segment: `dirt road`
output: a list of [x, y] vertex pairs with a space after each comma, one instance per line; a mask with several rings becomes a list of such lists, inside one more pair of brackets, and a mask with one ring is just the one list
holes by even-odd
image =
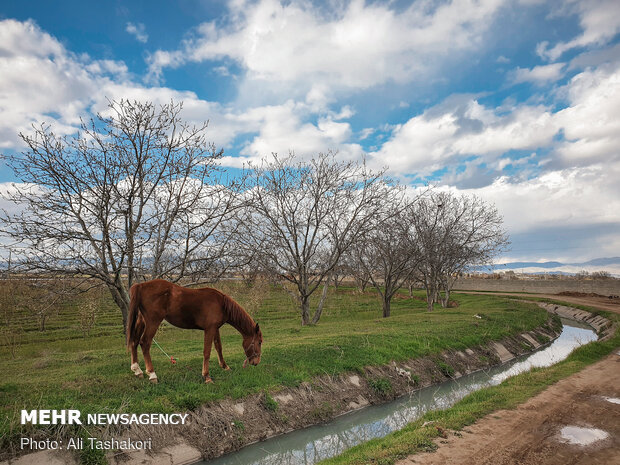
[[475, 294], [496, 295], [522, 297], [533, 297], [553, 299], [559, 301], [580, 305], [585, 305], [620, 314], [620, 299], [610, 299], [604, 296], [580, 296], [570, 295], [548, 294], [524, 293], [507, 293], [476, 291], [456, 291], [454, 292], [469, 294]]
[[[609, 357], [557, 383], [513, 410], [502, 410], [489, 415], [465, 429], [460, 437], [450, 432], [448, 438], [437, 440], [437, 452], [412, 455], [398, 464], [403, 465], [457, 464], [470, 465], [548, 465], [591, 464], [620, 465], [620, 352], [617, 348]], [[603, 298], [544, 295], [548, 297], [572, 303], [588, 305], [620, 313], [620, 306], [614, 302], [605, 302]], [[600, 430], [594, 432], [607, 438], [584, 445], [570, 443], [566, 433], [574, 432], [563, 428], [572, 426]], [[594, 433], [587, 431], [580, 431], [587, 436]]]

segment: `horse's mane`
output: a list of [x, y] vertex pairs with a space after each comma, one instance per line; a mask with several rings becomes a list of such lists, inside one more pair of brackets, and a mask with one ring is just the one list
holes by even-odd
[[223, 307], [228, 317], [228, 323], [230, 324], [244, 334], [251, 334], [255, 326], [255, 322], [247, 312], [235, 301], [229, 296], [223, 293], [222, 292], [223, 300]]

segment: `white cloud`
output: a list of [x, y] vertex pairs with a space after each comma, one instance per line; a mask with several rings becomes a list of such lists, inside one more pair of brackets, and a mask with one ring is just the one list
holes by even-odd
[[616, 229], [620, 223], [620, 183], [616, 182], [620, 175], [620, 163], [608, 165], [597, 165], [586, 168], [571, 168], [549, 172], [538, 177], [517, 182], [504, 176], [481, 188], [465, 189], [450, 187], [443, 188], [457, 193], [474, 194], [495, 205], [504, 218], [504, 225], [514, 239], [512, 249], [498, 262], [521, 260], [549, 260], [574, 261], [603, 257], [617, 256], [620, 242]]
[[509, 178], [503, 177], [498, 179], [490, 185], [482, 188], [465, 191], [478, 195], [495, 204], [504, 216], [506, 227], [514, 234], [537, 228], [539, 229], [555, 227], [559, 225], [566, 227], [588, 224], [620, 222], [620, 184], [615, 181], [620, 174], [620, 163], [610, 167], [600, 165], [587, 168], [573, 168], [546, 173], [536, 178], [517, 183], [510, 182]]
[[332, 112], [320, 99], [297, 102], [290, 100], [278, 105], [263, 105], [241, 110], [237, 108], [199, 99], [194, 92], [176, 90], [164, 87], [146, 87], [130, 80], [126, 65], [122, 62], [107, 60], [93, 60], [86, 56], [75, 56], [53, 37], [43, 31], [35, 23], [8, 20], [0, 22], [0, 141], [0, 147], [14, 149], [20, 147], [19, 132], [31, 133], [31, 124], [50, 123], [58, 135], [75, 133], [82, 117], [99, 112], [106, 113], [108, 100], [133, 99], [163, 104], [171, 100], [184, 102], [183, 119], [197, 123], [209, 119], [209, 133], [217, 147], [228, 147], [236, 137], [244, 135], [250, 138], [240, 152], [241, 158], [226, 157], [225, 162], [230, 166], [238, 166], [250, 159], [259, 159], [273, 152], [286, 153], [291, 149], [302, 155], [339, 148], [342, 157], [360, 156], [361, 152], [359, 145], [350, 143], [352, 129], [346, 120], [354, 115], [354, 108], [345, 105]]
[[204, 23], [199, 27], [195, 38], [186, 41], [180, 50], [172, 52], [158, 51], [148, 60], [152, 76], [160, 76], [163, 67], [175, 67], [186, 61], [220, 60], [224, 58], [236, 60], [246, 71], [248, 78], [268, 82], [294, 82], [306, 92], [318, 83], [332, 90], [336, 88], [362, 89], [389, 81], [404, 82], [422, 78], [446, 56], [453, 56], [484, 45], [482, 40], [487, 27], [506, 0], [458, 0], [437, 4], [420, 0], [399, 12], [391, 3], [366, 3], [361, 0], [351, 1], [327, 12], [311, 2], [295, 1], [284, 4], [276, 0], [260, 0], [256, 2], [240, 1], [230, 4], [231, 25], [225, 26], [211, 22]]
[[170, 52], [159, 50], [147, 56], [146, 60], [149, 65], [149, 70], [145, 78], [145, 82], [149, 83], [156, 84], [161, 80], [162, 74], [162, 69], [166, 67], [172, 67], [174, 68], [180, 66], [184, 61], [183, 55], [180, 51]]
[[461, 98], [456, 97], [411, 119], [394, 130], [391, 137], [372, 158], [388, 164], [392, 171], [403, 173], [415, 172], [425, 175], [471, 155], [485, 157], [486, 160], [492, 160], [509, 150], [533, 149], [550, 144], [558, 129], [549, 110], [543, 106], [518, 105], [507, 114], [482, 105], [475, 99], [466, 96]]
[[217, 74], [221, 76], [231, 76], [231, 74], [227, 66], [219, 66], [212, 69]]
[[350, 117], [353, 113], [349, 107], [343, 107], [339, 113], [328, 113], [319, 117], [316, 124], [304, 122], [305, 118], [312, 113], [312, 106], [290, 100], [281, 105], [256, 107], [230, 117], [243, 126], [246, 133], [258, 132], [240, 151], [241, 157], [224, 157], [223, 162], [225, 166], [239, 167], [250, 161], [257, 162], [274, 151], [281, 154], [293, 151], [300, 156], [305, 157], [331, 149], [338, 150], [340, 158], [350, 158], [362, 155], [362, 150], [359, 145], [347, 143], [353, 133], [349, 123], [339, 120]]
[[582, 30], [582, 34], [567, 42], [560, 42], [550, 48], [548, 41], [538, 44], [537, 53], [542, 57], [554, 61], [567, 51], [575, 48], [591, 46], [599, 46], [608, 43], [620, 30], [620, 3], [616, 0], [567, 0], [557, 9], [556, 14], [561, 15], [578, 15]]
[[145, 25], [142, 23], [136, 23], [128, 22], [126, 25], [126, 32], [134, 36], [139, 42], [144, 43], [148, 42], [148, 35], [146, 32]]
[[565, 64], [563, 63], [554, 63], [547, 65], [537, 66], [530, 69], [518, 67], [510, 73], [510, 77], [509, 78], [511, 82], [517, 84], [517, 83], [530, 82], [540, 85], [546, 84], [550, 82], [554, 82], [558, 80], [563, 76]]
[[30, 21], [3, 20], [0, 24], [0, 149], [14, 149], [22, 147], [18, 132], [31, 133], [31, 124], [50, 123], [58, 135], [75, 133], [81, 118], [107, 109], [108, 100], [132, 99], [152, 101], [159, 104], [167, 103], [171, 100], [184, 101], [184, 118], [197, 123], [210, 118], [210, 132], [219, 146], [229, 143], [241, 129], [233, 114], [219, 104], [199, 99], [195, 93], [179, 91], [163, 87], [145, 87], [129, 79], [126, 65], [122, 62], [107, 60], [93, 60], [86, 56], [77, 56], [64, 48], [60, 42]]
[[[453, 96], [441, 104], [426, 110], [393, 130], [390, 138], [372, 157], [388, 164], [393, 171], [401, 173], [418, 173], [426, 175], [451, 164], [457, 166], [470, 156], [480, 157], [479, 162], [491, 163], [494, 169], [502, 170], [502, 163], [494, 163], [504, 153], [511, 150], [536, 150], [540, 148], [551, 150], [547, 170], [577, 166], [586, 166], [606, 161], [620, 160], [620, 65], [616, 64], [582, 72], [573, 77], [556, 95], [565, 102], [565, 108], [554, 112], [550, 106], [523, 104], [493, 108], [481, 104], [472, 96]], [[476, 164], [470, 164], [469, 172], [473, 175]], [[564, 139], [556, 140], [557, 135], [562, 135]]]
[[583, 165], [620, 160], [620, 65], [613, 67], [604, 67], [594, 70], [587, 70], [575, 76], [565, 88], [569, 106], [556, 114], [555, 119], [562, 128], [565, 140], [558, 146], [558, 154], [566, 165]]
[[59, 42], [30, 21], [20, 22], [13, 20], [0, 21], [0, 96], [0, 146], [4, 148], [13, 147], [19, 144], [17, 133], [21, 131], [29, 132], [31, 124], [53, 119], [56, 131], [62, 134], [73, 131], [73, 126], [79, 122], [78, 115], [82, 114], [86, 108], [91, 95], [97, 94], [101, 88], [109, 84], [111, 75], [121, 79], [126, 72], [124, 65], [109, 61], [92, 61], [77, 57], [67, 52]]

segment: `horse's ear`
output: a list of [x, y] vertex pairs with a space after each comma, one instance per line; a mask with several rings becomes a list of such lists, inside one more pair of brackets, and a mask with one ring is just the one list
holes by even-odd
[[255, 333], [258, 334], [260, 330], [259, 327], [258, 322], [255, 327]]

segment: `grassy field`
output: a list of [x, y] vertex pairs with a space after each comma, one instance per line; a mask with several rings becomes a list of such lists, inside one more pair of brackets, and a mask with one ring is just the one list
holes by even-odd
[[[430, 412], [400, 430], [381, 438], [372, 440], [350, 449], [340, 455], [321, 462], [322, 465], [360, 465], [364, 464], [389, 465], [414, 453], [434, 450], [436, 447], [433, 442], [440, 434], [438, 429], [458, 431], [479, 419], [497, 410], [513, 408], [539, 393], [552, 384], [577, 372], [607, 355], [620, 346], [620, 327], [613, 338], [603, 342], [597, 341], [578, 348], [566, 359], [550, 367], [535, 369], [510, 378], [499, 385], [482, 389], [471, 394], [447, 410]], [[601, 315], [618, 323], [620, 319], [619, 315], [583, 306], [578, 306], [584, 310]], [[424, 426], [424, 423], [433, 421], [431, 425]]]
[[[211, 374], [216, 384], [206, 385], [201, 383], [203, 335], [200, 331], [181, 330], [164, 324], [156, 336], [156, 341], [179, 362], [174, 366], [155, 346], [151, 349], [160, 384], [154, 385], [143, 379], [135, 379], [129, 369], [129, 357], [125, 350], [119, 311], [105, 293], [87, 294], [60, 305], [58, 313], [49, 320], [46, 331], [40, 332], [36, 322], [23, 314], [12, 318], [23, 330], [14, 358], [6, 344], [0, 347], [4, 375], [0, 383], [1, 433], [3, 444], [24, 432], [19, 424], [19, 410], [40, 408], [53, 409], [79, 408], [83, 415], [93, 412], [175, 412], [192, 409], [204, 403], [228, 397], [238, 398], [259, 391], [276, 389], [280, 386], [295, 386], [314, 376], [359, 370], [365, 366], [375, 365], [427, 355], [449, 348], [461, 349], [537, 327], [546, 321], [548, 315], [534, 304], [518, 303], [494, 296], [454, 295], [458, 307], [427, 312], [421, 294], [412, 298], [403, 294], [394, 299], [391, 318], [380, 318], [381, 306], [372, 290], [362, 295], [351, 289], [330, 290], [323, 317], [318, 325], [301, 327], [297, 309], [288, 295], [281, 290], [267, 286], [262, 289], [259, 301], [244, 284], [226, 283], [224, 290], [244, 305], [252, 308], [253, 317], [260, 323], [264, 335], [263, 358], [259, 367], [240, 368], [244, 359], [240, 335], [228, 325], [222, 328], [222, 340], [225, 360], [233, 369], [229, 372], [220, 370], [214, 350], [211, 359]], [[80, 331], [79, 310], [83, 299], [95, 300], [98, 308], [96, 323], [89, 336]]]

